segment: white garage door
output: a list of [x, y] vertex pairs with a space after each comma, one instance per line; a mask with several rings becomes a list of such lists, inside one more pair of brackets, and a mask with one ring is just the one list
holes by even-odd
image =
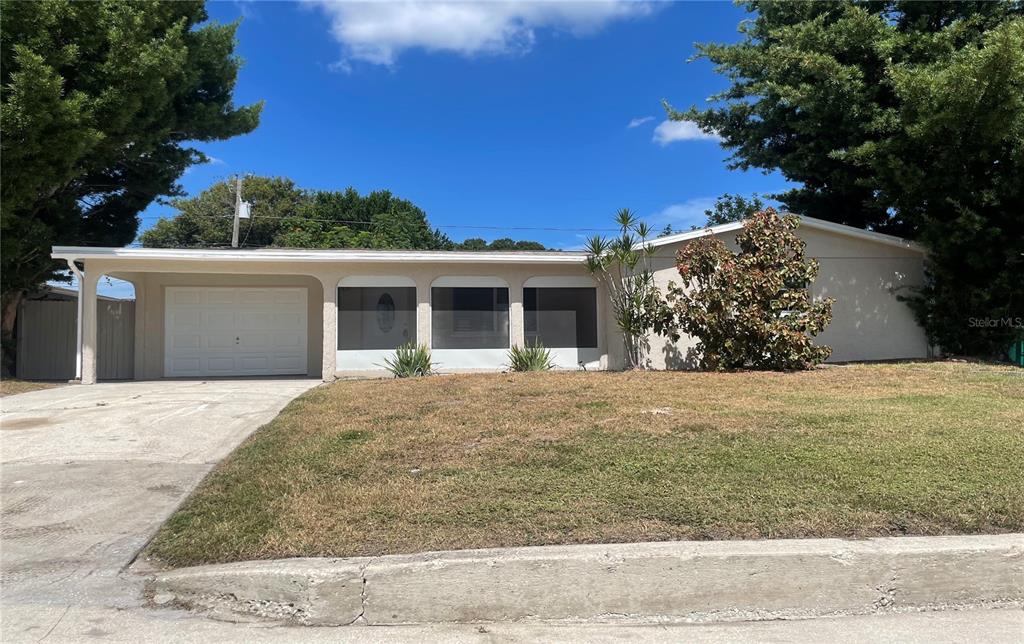
[[164, 375], [169, 377], [307, 374], [307, 290], [302, 288], [167, 287], [165, 304], [165, 344]]

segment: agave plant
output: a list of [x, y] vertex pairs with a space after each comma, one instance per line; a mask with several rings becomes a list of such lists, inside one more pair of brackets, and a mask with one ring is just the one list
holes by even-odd
[[520, 372], [527, 371], [543, 371], [552, 369], [554, 365], [552, 361], [550, 350], [546, 348], [538, 340], [532, 345], [528, 342], [523, 346], [512, 346], [507, 355], [511, 370]]
[[429, 348], [424, 345], [416, 345], [409, 343], [397, 347], [393, 357], [384, 359], [386, 368], [397, 378], [424, 376], [431, 374], [432, 370], [431, 354]]

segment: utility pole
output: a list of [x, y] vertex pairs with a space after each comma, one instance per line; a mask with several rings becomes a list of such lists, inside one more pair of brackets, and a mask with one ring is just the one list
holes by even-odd
[[239, 227], [241, 204], [242, 179], [240, 175], [236, 175], [235, 205], [233, 221], [232, 240], [231, 244], [232, 248], [237, 248], [239, 244]]

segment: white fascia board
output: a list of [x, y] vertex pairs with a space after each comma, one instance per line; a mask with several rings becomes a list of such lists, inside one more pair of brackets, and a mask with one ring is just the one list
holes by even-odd
[[[924, 248], [914, 242], [899, 237], [809, 217], [803, 216], [798, 216], [801, 221], [801, 225], [806, 227], [901, 248], [918, 251], [922, 253], [926, 252]], [[728, 223], [715, 226], [657, 238], [646, 242], [649, 246], [656, 247], [683, 242], [711, 235], [715, 235], [741, 229], [745, 223], [741, 221]], [[636, 248], [640, 248], [643, 244], [637, 243]]]
[[233, 249], [196, 249], [122, 248], [53, 246], [51, 258], [75, 261], [79, 260], [98, 259], [119, 261], [134, 260], [229, 262], [347, 263], [366, 262], [392, 263], [397, 262], [445, 263], [545, 264], [583, 264], [587, 254], [575, 252], [551, 252], [447, 251], [320, 250], [278, 249], [241, 250]]
[[[656, 247], [673, 244], [712, 235], [741, 229], [743, 226], [743, 222], [731, 222], [726, 224], [722, 224], [717, 226], [664, 236], [649, 240], [647, 240], [646, 245]], [[638, 249], [645, 245], [644, 243], [637, 243], [634, 247]]]
[[388, 287], [392, 288], [399, 287], [415, 287], [416, 283], [413, 279], [406, 276], [397, 275], [393, 276], [355, 275], [349, 275], [342, 278], [338, 283], [338, 287], [349, 288], [377, 288]]
[[567, 275], [565, 276], [536, 276], [528, 278], [523, 285], [524, 288], [593, 288], [597, 286], [597, 282], [593, 278], [586, 276], [577, 276]]
[[442, 276], [437, 278], [431, 283], [431, 287], [466, 288], [480, 287], [483, 288], [509, 288], [508, 281], [496, 276]]

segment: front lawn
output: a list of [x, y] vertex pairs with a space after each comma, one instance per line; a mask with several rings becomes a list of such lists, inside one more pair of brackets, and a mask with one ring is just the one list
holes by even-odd
[[460, 548], [590, 542], [971, 533], [1024, 531], [1024, 370], [958, 363], [827, 367], [806, 373], [553, 373], [440, 376], [407, 380], [340, 382], [305, 393], [221, 464], [163, 528], [149, 550], [158, 561], [174, 566], [259, 558], [368, 555]]

